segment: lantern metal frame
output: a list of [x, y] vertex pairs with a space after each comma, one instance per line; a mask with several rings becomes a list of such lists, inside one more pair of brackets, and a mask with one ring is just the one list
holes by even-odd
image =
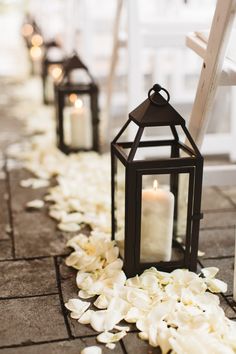
[[[71, 58], [68, 58], [65, 62], [63, 66], [63, 78], [59, 84], [55, 88], [56, 99], [57, 143], [58, 148], [66, 154], [75, 152], [84, 151], [91, 151], [91, 150], [99, 152], [100, 150], [99, 125], [100, 121], [99, 116], [99, 108], [98, 104], [99, 88], [89, 70], [76, 53], [74, 53]], [[82, 148], [75, 148], [65, 143], [64, 130], [64, 119], [63, 112], [65, 105], [65, 98], [71, 94], [82, 95], [88, 95], [90, 98], [91, 124], [92, 132], [92, 145], [90, 149]], [[87, 74], [90, 81], [89, 83], [72, 83], [70, 79], [70, 73], [76, 69], [80, 69], [84, 70]]]
[[65, 63], [65, 58], [64, 58], [60, 60], [52, 60], [48, 58], [48, 50], [50, 50], [50, 48], [61, 48], [61, 46], [55, 41], [49, 41], [51, 42], [46, 42], [44, 45], [45, 50], [44, 55], [42, 62], [42, 73], [41, 73], [43, 89], [43, 103], [46, 105], [48, 105], [52, 103], [48, 98], [46, 94], [46, 85], [48, 74], [49, 76], [48, 70], [51, 65], [60, 65], [63, 67], [64, 61]]
[[[200, 210], [201, 206], [202, 177], [203, 171], [203, 158], [185, 125], [185, 120], [174, 109], [169, 103], [169, 93], [157, 84], [149, 92], [148, 97], [145, 101], [129, 114], [129, 118], [118, 134], [111, 143], [111, 183], [112, 205], [112, 239], [115, 240], [116, 226], [116, 201], [115, 190], [117, 167], [118, 160], [122, 163], [125, 169], [125, 217], [124, 240], [124, 270], [128, 276], [133, 276], [152, 266], [156, 267], [160, 270], [169, 271], [179, 268], [186, 268], [192, 271], [196, 271], [197, 267], [197, 260], [200, 220], [203, 216]], [[168, 262], [146, 262], [141, 263], [140, 258], [141, 234], [141, 207], [142, 175], [170, 174], [170, 191], [175, 195], [174, 216], [174, 220], [177, 221], [177, 203], [179, 190], [179, 175], [184, 173], [189, 175], [187, 214], [186, 239], [185, 250], [173, 237], [173, 243], [175, 247], [179, 247], [183, 253], [183, 259], [179, 261], [172, 260]], [[138, 148], [162, 147], [163, 146], [170, 146], [171, 150], [170, 158], [143, 160], [135, 160], [135, 155]], [[159, 127], [161, 126], [169, 126], [174, 139], [162, 140], [149, 140], [141, 141], [145, 127]], [[119, 140], [126, 129], [131, 122], [137, 123], [138, 129], [134, 141], [124, 142], [119, 142]], [[181, 126], [184, 133], [190, 144], [188, 146], [180, 141], [176, 126]], [[160, 93], [161, 90], [165, 91], [167, 96], [167, 101]], [[188, 157], [180, 157], [180, 151], [186, 152]], [[130, 149], [129, 154], [126, 154], [124, 149]], [[174, 235], [176, 235], [176, 229], [174, 228]]]

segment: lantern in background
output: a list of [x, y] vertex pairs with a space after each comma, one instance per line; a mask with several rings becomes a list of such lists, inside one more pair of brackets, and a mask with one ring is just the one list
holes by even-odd
[[60, 84], [56, 86], [56, 99], [57, 129], [58, 147], [65, 153], [94, 150], [95, 151], [99, 151], [99, 130], [98, 87], [88, 69], [76, 54], [75, 54], [65, 62], [63, 72], [64, 76]]
[[[198, 149], [186, 127], [184, 119], [179, 115], [169, 103], [169, 93], [157, 84], [150, 91], [146, 100], [129, 114], [129, 119], [120, 131], [111, 144], [112, 182], [112, 236], [117, 242], [120, 247], [124, 262], [124, 269], [128, 277], [132, 276], [151, 266], [156, 266], [159, 270], [168, 271], [178, 268], [186, 268], [196, 272], [200, 220], [202, 216], [200, 212], [202, 184], [203, 159]], [[132, 125], [135, 132], [135, 138], [126, 142], [123, 140], [126, 132]], [[159, 92], [163, 91], [167, 96], [166, 100]], [[163, 135], [163, 129], [168, 138]], [[180, 179], [182, 180], [180, 193]]]
[[41, 31], [38, 25], [34, 19], [30, 16], [28, 15], [27, 14], [21, 29], [21, 33], [25, 41], [27, 48], [29, 49], [34, 45], [42, 45], [42, 41]]
[[62, 49], [55, 41], [50, 41], [52, 42], [45, 43], [45, 50], [44, 57], [42, 63], [42, 73], [43, 95], [43, 100], [44, 104], [48, 104], [54, 102], [54, 87], [60, 80], [62, 76], [63, 70], [63, 64], [65, 60], [64, 53]]
[[21, 32], [25, 41], [27, 47], [29, 51], [29, 57], [31, 64], [31, 73], [34, 74], [39, 74], [41, 71], [41, 62], [43, 55], [43, 39], [40, 28], [39, 27], [35, 21], [30, 16], [26, 16], [25, 22], [22, 26]]

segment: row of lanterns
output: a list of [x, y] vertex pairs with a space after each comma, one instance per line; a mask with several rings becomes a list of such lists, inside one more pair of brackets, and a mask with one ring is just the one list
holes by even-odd
[[[112, 237], [119, 245], [124, 262], [124, 269], [128, 277], [141, 272], [148, 267], [153, 266], [160, 270], [169, 271], [178, 268], [186, 268], [196, 272], [200, 219], [202, 218], [201, 205], [203, 158], [185, 125], [185, 121], [169, 102], [170, 97], [168, 91], [157, 84], [148, 92], [148, 98], [129, 114], [129, 118], [111, 144], [111, 153]], [[50, 49], [60, 49], [57, 43], [51, 42], [45, 45], [45, 52], [42, 65], [42, 75], [45, 105], [55, 99], [57, 123], [57, 141], [59, 149], [66, 153], [93, 150], [99, 152], [99, 132], [98, 87], [88, 69], [75, 53], [69, 58], [50, 57]], [[167, 140], [161, 135], [154, 139], [148, 137], [147, 131], [157, 129], [161, 130], [164, 126], [169, 132]], [[136, 128], [135, 139], [127, 141], [123, 138], [132, 123]], [[70, 135], [65, 127], [70, 122]]]

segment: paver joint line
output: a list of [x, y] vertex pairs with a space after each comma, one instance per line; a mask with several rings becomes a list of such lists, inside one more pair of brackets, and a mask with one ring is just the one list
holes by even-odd
[[[56, 343], [59, 342], [72, 340], [68, 338], [60, 338], [62, 339], [58, 339], [46, 341], [32, 342], [21, 344], [17, 344], [2, 346], [0, 346], [0, 350], [14, 348], [19, 348], [23, 347], [34, 346], [44, 344]], [[72, 339], [73, 340], [73, 337]]]
[[74, 338], [73, 333], [72, 335], [71, 329], [69, 324], [67, 311], [64, 305], [64, 301], [62, 292], [60, 276], [60, 273], [58, 261], [58, 257], [56, 255], [54, 258], [55, 271], [56, 273], [56, 278], [58, 290], [60, 302], [62, 314], [63, 314], [64, 320], [68, 335], [70, 339]]
[[0, 301], [9, 300], [19, 299], [30, 298], [44, 297], [49, 296], [57, 295], [60, 293], [56, 292], [52, 292], [54, 293], [38, 294], [32, 295], [28, 295], [20, 296], [0, 297]]
[[233, 207], [236, 208], [236, 205], [232, 199], [221, 190], [222, 189], [217, 186], [214, 187], [216, 191], [220, 194], [226, 199], [230, 202]]
[[12, 202], [11, 192], [10, 183], [10, 177], [7, 165], [7, 160], [6, 156], [4, 156], [5, 164], [4, 162], [4, 167], [3, 169], [6, 175], [6, 185], [8, 196], [7, 201], [6, 199], [8, 209], [9, 221], [11, 230], [9, 233], [11, 237], [12, 245], [12, 257], [15, 258], [15, 247], [14, 230], [14, 226], [12, 212], [12, 206], [11, 208]]

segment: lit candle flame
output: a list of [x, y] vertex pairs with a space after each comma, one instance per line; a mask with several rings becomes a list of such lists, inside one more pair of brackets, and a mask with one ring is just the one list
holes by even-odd
[[53, 66], [55, 67], [51, 68], [50, 73], [54, 80], [58, 80], [60, 77], [62, 73], [62, 68], [58, 66]]
[[22, 29], [22, 33], [24, 37], [28, 37], [32, 35], [33, 33], [33, 28], [31, 24], [26, 23], [26, 24], [23, 25]]
[[73, 93], [69, 95], [69, 102], [73, 104], [75, 103], [75, 102], [78, 98], [78, 96], [74, 93]]
[[153, 183], [153, 188], [155, 192], [158, 188], [158, 182], [156, 178]]
[[30, 54], [33, 60], [37, 60], [41, 58], [42, 56], [42, 49], [40, 47], [36, 46], [32, 46], [30, 49]]
[[79, 98], [78, 97], [74, 103], [74, 107], [80, 109], [83, 107], [83, 101]]
[[33, 46], [41, 46], [43, 44], [43, 40], [42, 36], [38, 34], [34, 34], [31, 39], [31, 42]]

